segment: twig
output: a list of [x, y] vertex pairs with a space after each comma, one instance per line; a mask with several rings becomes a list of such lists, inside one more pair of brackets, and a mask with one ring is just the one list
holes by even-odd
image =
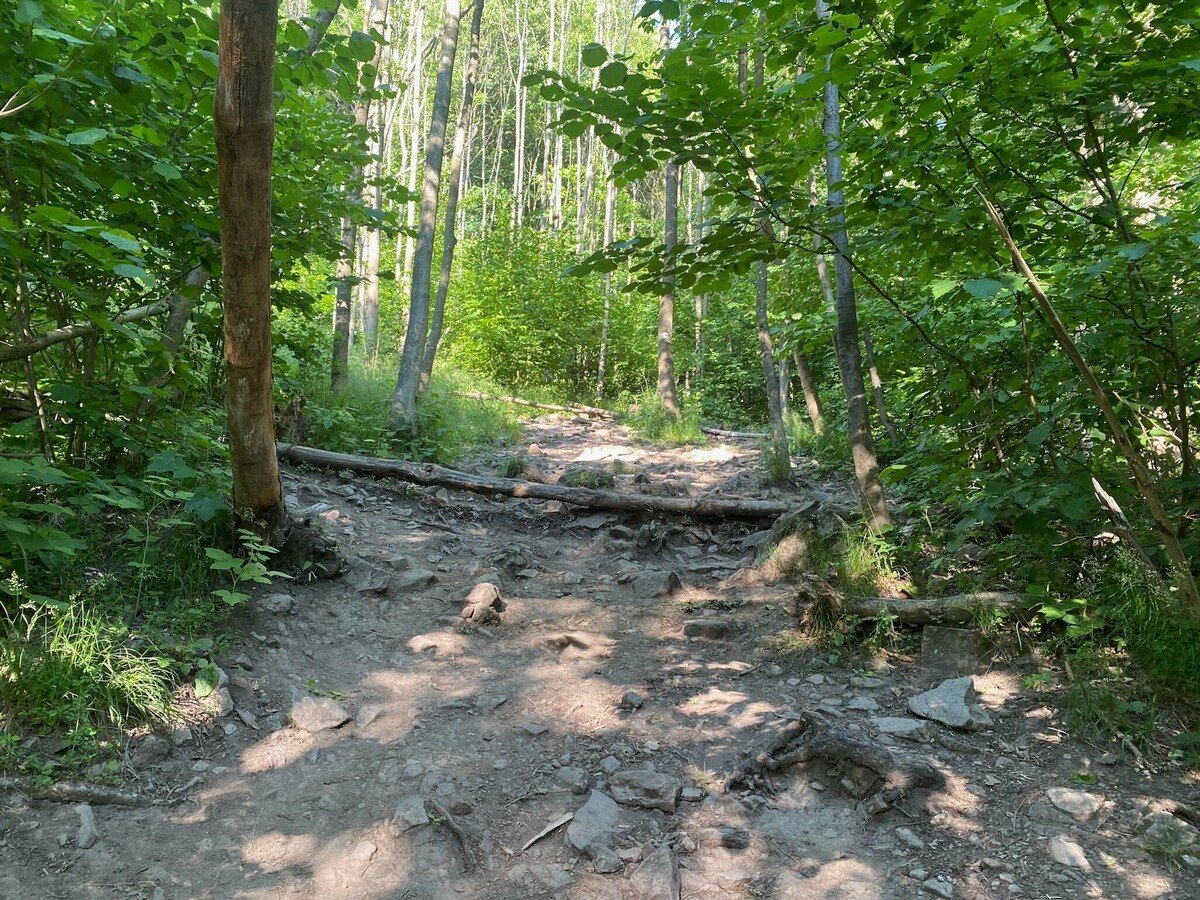
[[14, 777], [0, 777], [0, 792], [19, 792], [31, 799], [65, 803], [88, 803], [136, 808], [165, 804], [173, 801], [158, 801], [133, 790], [90, 784], [85, 782], [61, 781], [46, 785], [36, 784], [32, 778]]
[[463, 852], [464, 862], [464, 869], [468, 871], [472, 869], [474, 865], [473, 857], [467, 833], [448, 811], [435, 799], [430, 798], [428, 801], [438, 815], [442, 819], [458, 841]]

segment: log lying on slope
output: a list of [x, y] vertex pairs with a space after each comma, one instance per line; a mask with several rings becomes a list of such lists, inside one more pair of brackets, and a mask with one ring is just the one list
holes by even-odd
[[733, 439], [739, 439], [758, 440], [765, 439], [768, 435], [764, 432], [743, 432], [727, 430], [714, 427], [704, 426], [700, 430], [706, 434], [717, 437], [721, 437]]
[[451, 394], [457, 397], [482, 401], [503, 403], [554, 412], [589, 416], [598, 418], [613, 419], [617, 416], [611, 411], [579, 404], [558, 405], [531, 401], [511, 396], [495, 396], [484, 394], [480, 392], [456, 391]]
[[921, 625], [934, 623], [971, 624], [978, 610], [1018, 610], [1025, 606], [1025, 598], [1019, 593], [987, 591], [938, 597], [889, 599], [882, 598], [846, 597], [841, 601], [842, 611], [866, 619], [877, 619], [886, 613], [904, 624]]
[[555, 501], [594, 509], [685, 516], [698, 519], [774, 519], [788, 511], [791, 506], [785, 501], [743, 500], [723, 498], [675, 498], [536, 483], [522, 480], [477, 475], [435, 465], [354, 455], [283, 443], [278, 443], [277, 452], [280, 459], [333, 470], [346, 470], [367, 476], [390, 477], [413, 483], [483, 494]]

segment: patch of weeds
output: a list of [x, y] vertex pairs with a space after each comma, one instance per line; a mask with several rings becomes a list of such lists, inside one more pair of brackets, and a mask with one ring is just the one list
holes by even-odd
[[834, 551], [837, 584], [847, 594], [858, 596], [894, 596], [902, 592], [912, 590], [911, 582], [900, 569], [895, 560], [895, 552], [885, 536], [863, 528], [844, 532], [840, 545]]
[[1161, 722], [1155, 698], [1143, 695], [1127, 674], [1121, 658], [1110, 651], [1085, 650], [1074, 653], [1066, 659], [1071, 679], [1062, 699], [1066, 720], [1073, 733], [1098, 741], [1130, 742], [1140, 750], [1148, 750]]
[[792, 474], [790, 449], [786, 440], [775, 441], [768, 438], [760, 444], [760, 479], [763, 486], [783, 486], [791, 483]]
[[699, 407], [684, 405], [681, 409], [678, 419], [670, 415], [655, 392], [647, 392], [634, 399], [628, 405], [624, 418], [625, 422], [638, 437], [648, 442], [673, 446], [703, 445], [707, 440], [701, 428]]
[[342, 693], [334, 690], [321, 689], [318, 682], [315, 678], [310, 678], [306, 680], [305, 689], [314, 696], [332, 699], [339, 701], [344, 700], [346, 696]]
[[894, 649], [900, 643], [900, 634], [896, 626], [896, 617], [889, 612], [885, 603], [879, 615], [875, 620], [873, 628], [863, 640], [864, 646], [871, 649], [877, 650]]
[[500, 477], [512, 479], [522, 477], [529, 463], [527, 458], [522, 454], [516, 454], [505, 457], [502, 461], [498, 469], [498, 473]]

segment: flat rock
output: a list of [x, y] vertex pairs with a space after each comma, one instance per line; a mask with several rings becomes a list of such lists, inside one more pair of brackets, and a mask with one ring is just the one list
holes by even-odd
[[1134, 830], [1136, 842], [1146, 850], [1172, 857], [1193, 848], [1200, 847], [1200, 830], [1165, 811], [1156, 811], [1148, 814], [1139, 821]]
[[872, 698], [863, 696], [852, 699], [847, 705], [847, 709], [856, 711], [873, 712], [879, 711], [880, 705]]
[[430, 820], [427, 813], [424, 798], [416, 794], [403, 799], [397, 803], [394, 811], [393, 822], [394, 830], [399, 833], [428, 824]]
[[380, 595], [387, 594], [392, 584], [392, 574], [382, 569], [371, 567], [364, 567], [357, 570], [352, 577], [352, 584], [355, 590], [362, 594], [373, 594]]
[[945, 681], [937, 687], [911, 698], [908, 704], [909, 710], [915, 715], [961, 730], [979, 731], [992, 725], [992, 718], [974, 701], [976, 696], [972, 677], [966, 676]]
[[409, 591], [418, 590], [429, 586], [436, 580], [437, 576], [434, 572], [423, 569], [410, 569], [394, 575], [391, 580], [391, 587], [398, 591]]
[[950, 900], [954, 895], [953, 883], [934, 878], [930, 878], [922, 882], [922, 888], [928, 893]]
[[705, 640], [720, 640], [729, 636], [732, 630], [730, 622], [719, 619], [696, 619], [685, 622], [683, 626], [684, 637]]
[[172, 748], [171, 742], [156, 735], [151, 734], [145, 737], [130, 754], [130, 761], [135, 769], [144, 769], [162, 762], [170, 755]]
[[867, 721], [882, 734], [919, 743], [929, 741], [934, 736], [934, 728], [927, 722], [915, 719], [900, 717], [872, 717]]
[[630, 769], [614, 773], [610, 780], [610, 789], [614, 800], [624, 805], [674, 812], [682, 786], [680, 781], [662, 773], [641, 769]]
[[359, 727], [365, 727], [371, 724], [377, 720], [386, 712], [382, 706], [375, 704], [369, 704], [361, 707], [355, 716], [355, 724]]
[[304, 731], [314, 733], [337, 728], [349, 721], [352, 717], [344, 707], [331, 698], [323, 697], [303, 697], [294, 704], [289, 714], [289, 718], [293, 725]]
[[595, 854], [604, 849], [611, 849], [614, 833], [620, 817], [620, 808], [612, 798], [598, 790], [592, 790], [583, 806], [577, 810], [573, 819], [567, 827], [566, 836], [567, 843], [576, 850], [594, 858]]
[[279, 615], [287, 614], [294, 611], [295, 604], [295, 600], [292, 595], [285, 593], [275, 593], [266, 596], [258, 604], [260, 608], [269, 613]]
[[894, 833], [897, 839], [904, 845], [914, 850], [921, 850], [925, 848], [925, 842], [916, 832], [909, 828], [905, 827], [897, 827]]
[[1062, 787], [1054, 787], [1047, 790], [1047, 798], [1054, 807], [1077, 821], [1084, 822], [1093, 818], [1104, 808], [1105, 802], [1103, 797], [1080, 790]]
[[1051, 858], [1061, 865], [1076, 868], [1086, 872], [1091, 872], [1091, 866], [1081, 846], [1063, 835], [1059, 835], [1051, 838], [1048, 843], [1048, 848]]
[[632, 586], [638, 596], [647, 599], [669, 597], [682, 586], [679, 576], [673, 571], [648, 571], [640, 574], [633, 579]]
[[679, 900], [681, 893], [681, 880], [678, 864], [674, 854], [668, 846], [662, 846], [649, 855], [638, 867], [630, 878], [629, 883], [635, 900]]

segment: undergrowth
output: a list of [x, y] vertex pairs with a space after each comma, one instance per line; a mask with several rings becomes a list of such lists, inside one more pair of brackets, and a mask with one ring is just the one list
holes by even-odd
[[686, 404], [681, 405], [679, 418], [675, 418], [667, 412], [656, 392], [650, 391], [637, 396], [623, 395], [620, 404], [624, 411], [623, 420], [638, 438], [648, 442], [673, 446], [686, 446], [706, 443], [707, 439], [701, 429], [701, 416], [699, 407]]

